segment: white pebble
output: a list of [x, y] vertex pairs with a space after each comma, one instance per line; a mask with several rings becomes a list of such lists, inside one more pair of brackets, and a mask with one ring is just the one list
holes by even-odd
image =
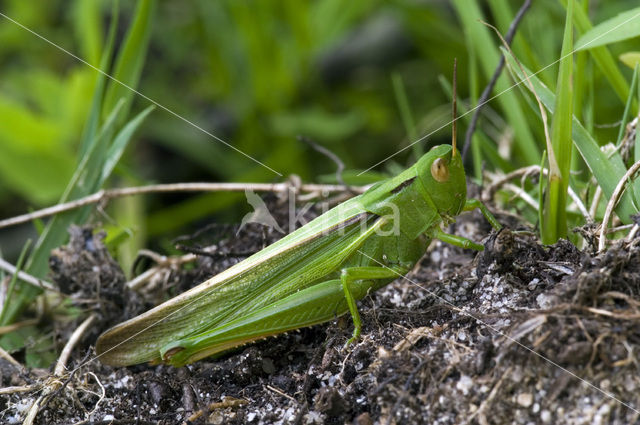
[[473, 380], [468, 376], [463, 374], [460, 378], [460, 379], [456, 385], [456, 388], [461, 391], [464, 395], [467, 395], [473, 384]]
[[530, 393], [522, 393], [517, 396], [517, 403], [521, 406], [527, 408], [531, 406], [533, 402], [533, 395]]
[[540, 419], [543, 421], [541, 422], [547, 423], [551, 422], [551, 413], [547, 410], [543, 410], [540, 414]]
[[552, 307], [554, 299], [554, 297], [545, 294], [541, 294], [536, 297], [536, 301], [540, 308], [547, 309]]

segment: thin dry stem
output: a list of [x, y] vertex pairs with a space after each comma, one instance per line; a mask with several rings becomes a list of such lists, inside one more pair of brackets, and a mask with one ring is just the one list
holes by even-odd
[[72, 351], [96, 318], [95, 314], [92, 314], [74, 331], [62, 351], [57, 362], [56, 366], [54, 370], [54, 375], [61, 377], [66, 371], [66, 364], [70, 356]]
[[[207, 406], [206, 411], [210, 411], [230, 407], [236, 407], [248, 404], [247, 400], [239, 399], [235, 399], [228, 396], [224, 401], [212, 403]], [[205, 414], [205, 409], [201, 409], [196, 412], [187, 418], [187, 419], [183, 424], [191, 423]]]
[[538, 210], [539, 206], [538, 202], [534, 199], [525, 191], [519, 187], [511, 183], [505, 184], [505, 188], [511, 191], [518, 197], [519, 197], [532, 207], [532, 208]]
[[6, 360], [21, 370], [23, 369], [23, 366], [16, 360], [5, 350], [1, 347], [0, 348], [0, 358], [2, 358]]
[[2, 326], [0, 326], [0, 335], [2, 335], [13, 332], [21, 328], [29, 326], [36, 325], [39, 321], [39, 319], [35, 318], [33, 319], [29, 319], [19, 322], [14, 323], [10, 325]]
[[15, 386], [0, 388], [0, 395], [12, 394], [17, 393], [26, 392], [30, 392], [38, 388], [40, 386], [36, 385], [27, 385], [25, 386]]
[[283, 391], [278, 388], [275, 387], [270, 385], [266, 385], [265, 388], [275, 393], [292, 401], [297, 404], [298, 403], [296, 399], [291, 396], [287, 394]]
[[[151, 193], [184, 192], [212, 192], [216, 191], [233, 192], [242, 192], [246, 190], [251, 190], [257, 192], [284, 192], [290, 187], [290, 183], [265, 184], [261, 183], [202, 183], [185, 183], [163, 184], [103, 190], [82, 198], [11, 218], [0, 220], [0, 228], [8, 227], [57, 214], [88, 205], [107, 201], [114, 198]], [[363, 193], [369, 186], [357, 186], [310, 184], [302, 184], [299, 189], [304, 192], [326, 193], [350, 191], [354, 193]]]
[[484, 419], [485, 412], [489, 406], [493, 401], [498, 393], [499, 390], [506, 377], [511, 375], [512, 367], [511, 365], [502, 375], [498, 381], [494, 386], [491, 391], [488, 397], [484, 400], [476, 411], [469, 417], [465, 423], [466, 424], [472, 423], [474, 418], [478, 415], [480, 415], [480, 423], [488, 423], [485, 417]]
[[[37, 278], [23, 271], [18, 271], [18, 278], [23, 281], [39, 288], [57, 293], [61, 292], [55, 287], [55, 285], [49, 282], [42, 279]], [[1, 258], [0, 259], [0, 268], [10, 274], [15, 274], [17, 269], [14, 265]]]
[[593, 197], [592, 203], [590, 207], [589, 212], [592, 217], [595, 217], [596, 215], [599, 204], [602, 197], [603, 192], [601, 186], [597, 186], [596, 190]]
[[105, 388], [97, 376], [94, 372], [88, 372], [88, 375], [92, 376], [100, 388], [102, 393], [98, 395], [99, 399], [96, 402], [93, 409], [89, 412], [87, 416], [90, 416], [97, 411], [99, 405], [101, 401], [103, 401], [106, 395], [106, 391]]
[[[477, 124], [482, 107], [489, 102], [489, 97], [504, 67], [505, 62], [505, 58], [501, 56], [498, 64], [489, 82], [483, 91], [479, 99], [465, 136], [465, 140], [462, 151], [463, 160], [466, 159], [468, 150], [471, 144], [471, 140]], [[505, 40], [510, 45], [517, 29], [525, 14], [530, 7], [531, 3], [531, 0], [525, 0], [511, 23], [505, 36]]]
[[624, 191], [627, 182], [640, 168], [640, 161], [636, 161], [627, 171], [618, 183], [607, 205], [600, 230], [600, 236], [598, 250], [600, 252], [604, 250], [606, 243], [607, 225], [613, 213], [613, 211]]
[[[496, 191], [501, 187], [507, 187], [509, 181], [518, 177], [526, 178], [528, 175], [539, 174], [542, 169], [543, 176], [548, 176], [549, 172], [546, 168], [542, 168], [538, 165], [531, 165], [513, 171], [501, 177], [485, 189], [482, 196], [485, 201], [492, 198]], [[589, 212], [577, 193], [569, 186], [568, 189], [568, 194], [580, 212], [588, 223], [593, 222], [593, 215]], [[534, 205], [529, 202], [535, 208], [537, 208], [537, 201]], [[521, 189], [517, 193], [520, 197]]]

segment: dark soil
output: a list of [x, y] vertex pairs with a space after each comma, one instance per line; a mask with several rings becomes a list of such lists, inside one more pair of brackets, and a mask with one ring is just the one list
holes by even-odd
[[[341, 423], [534, 424], [640, 424], [640, 373], [640, 249], [636, 243], [615, 245], [602, 255], [581, 252], [565, 240], [547, 248], [522, 231], [509, 215], [497, 217], [511, 229], [493, 233], [479, 212], [460, 217], [453, 230], [457, 234], [484, 241], [487, 250], [478, 254], [435, 241], [415, 271], [359, 302], [364, 334], [354, 346], [343, 348], [353, 329], [349, 317], [242, 347], [215, 360], [201, 361], [183, 368], [144, 365], [112, 369], [95, 360], [80, 366], [37, 416], [36, 423], [182, 423], [191, 417], [189, 423], [286, 424]], [[88, 307], [99, 314], [101, 318], [73, 353], [70, 370], [83, 363], [97, 335], [116, 322], [138, 314], [171, 292], [178, 293], [237, 262], [280, 236], [252, 224], [236, 236], [235, 230], [216, 227], [179, 243], [210, 254], [199, 257], [196, 268], [168, 267], [162, 278], [136, 293], [122, 289], [123, 275], [97, 236], [74, 229], [72, 243], [52, 254], [52, 276], [64, 291], [96, 302]], [[20, 422], [39, 391], [2, 396], [2, 422]], [[42, 371], [21, 371], [0, 359], [1, 383], [4, 387], [45, 382]], [[78, 324], [72, 322], [59, 332], [63, 341]]]

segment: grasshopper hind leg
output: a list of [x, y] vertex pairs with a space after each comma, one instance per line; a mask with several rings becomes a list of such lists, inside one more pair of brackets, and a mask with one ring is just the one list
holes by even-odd
[[[368, 281], [382, 279], [392, 279], [403, 276], [407, 271], [404, 267], [398, 266], [363, 266], [361, 267], [352, 267], [342, 269], [341, 276], [342, 287], [344, 292], [348, 307], [354, 323], [354, 330], [351, 338], [347, 341], [346, 345], [349, 345], [359, 338], [362, 326], [360, 316], [356, 304], [356, 298], [361, 300], [366, 294], [366, 292], [357, 294], [354, 298], [353, 287], [355, 282], [363, 280]], [[373, 285], [368, 285], [368, 289]]]

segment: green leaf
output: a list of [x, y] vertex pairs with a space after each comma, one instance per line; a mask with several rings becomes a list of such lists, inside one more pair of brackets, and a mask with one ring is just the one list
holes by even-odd
[[640, 36], [640, 6], [622, 13], [595, 26], [581, 36], [576, 43], [575, 48], [576, 51], [602, 46]]

